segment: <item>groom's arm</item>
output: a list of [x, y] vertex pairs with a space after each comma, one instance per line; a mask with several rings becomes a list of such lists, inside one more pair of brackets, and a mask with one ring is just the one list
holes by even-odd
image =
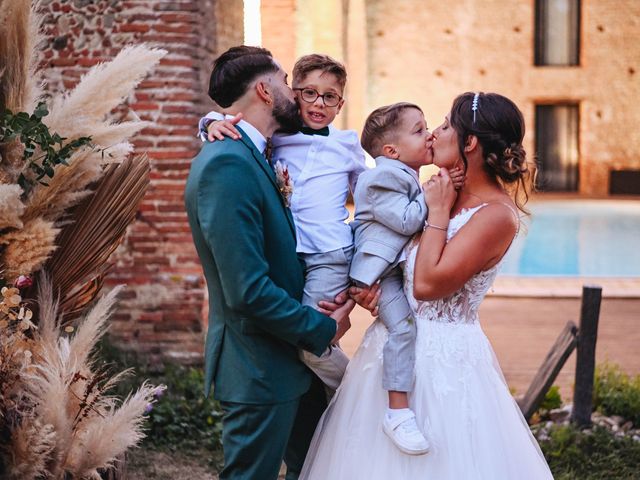
[[[205, 239], [218, 267], [225, 300], [229, 307], [240, 315], [254, 319], [261, 329], [298, 347], [319, 355], [323, 352], [336, 332], [336, 321], [307, 306], [303, 306], [283, 289], [274, 284], [269, 275], [269, 267], [265, 256], [262, 205], [264, 193], [259, 190], [258, 172], [246, 164], [247, 160], [237, 155], [224, 155], [209, 163], [203, 172], [198, 191], [198, 217]], [[290, 235], [289, 231], [283, 231], [282, 235]]]

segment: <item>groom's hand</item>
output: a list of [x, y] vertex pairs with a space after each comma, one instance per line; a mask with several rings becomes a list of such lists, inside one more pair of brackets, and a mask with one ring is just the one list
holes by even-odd
[[349, 298], [345, 290], [335, 297], [334, 302], [324, 301], [320, 301], [318, 305], [318, 310], [336, 321], [337, 325], [336, 333], [334, 337], [331, 341], [331, 344], [336, 344], [344, 334], [348, 331], [351, 326], [349, 315], [355, 306], [355, 301]]

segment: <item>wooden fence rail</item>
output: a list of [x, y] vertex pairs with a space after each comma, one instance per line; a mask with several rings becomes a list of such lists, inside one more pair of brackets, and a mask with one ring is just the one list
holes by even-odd
[[577, 425], [583, 427], [591, 424], [591, 415], [595, 362], [595, 350], [602, 292], [602, 288], [598, 286], [583, 286], [579, 328], [571, 320], [567, 323], [553, 345], [531, 383], [526, 393], [518, 402], [524, 417], [528, 420], [539, 407], [549, 389], [572, 352], [577, 348], [574, 397], [571, 421]]

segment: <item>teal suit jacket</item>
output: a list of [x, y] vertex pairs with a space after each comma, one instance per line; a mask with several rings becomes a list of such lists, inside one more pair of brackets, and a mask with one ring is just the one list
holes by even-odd
[[304, 284], [303, 267], [297, 257], [293, 219], [278, 190], [275, 174], [244, 131], [239, 141], [228, 139], [205, 144], [192, 164], [185, 192], [186, 207], [194, 241], [203, 267], [209, 294], [209, 325], [205, 347], [205, 395], [214, 385], [214, 398], [223, 401], [254, 404], [277, 403], [293, 400], [308, 390], [312, 373], [299, 361], [298, 348], [321, 355], [336, 332], [336, 321], [300, 303]]

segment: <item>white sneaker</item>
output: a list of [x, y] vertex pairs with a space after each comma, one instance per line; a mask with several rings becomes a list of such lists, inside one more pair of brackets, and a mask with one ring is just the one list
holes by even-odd
[[428, 453], [430, 445], [417, 425], [415, 415], [410, 409], [406, 413], [399, 415], [392, 419], [385, 415], [383, 422], [383, 430], [396, 446], [403, 452], [410, 455], [420, 455]]

